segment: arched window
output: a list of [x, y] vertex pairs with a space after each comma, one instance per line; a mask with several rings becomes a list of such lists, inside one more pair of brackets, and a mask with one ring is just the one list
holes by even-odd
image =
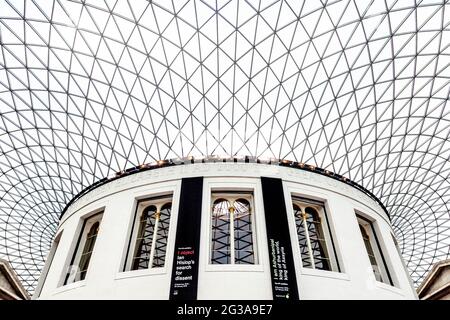
[[234, 224], [233, 228], [234, 234], [234, 241], [235, 263], [238, 264], [253, 264], [254, 262], [253, 237], [252, 232], [251, 209], [249, 201], [245, 199], [237, 199], [234, 203]]
[[128, 270], [135, 270], [153, 268], [164, 267], [166, 258], [167, 244], [170, 224], [171, 210], [172, 206], [171, 199], [166, 196], [143, 200], [138, 203], [136, 215], [135, 229], [137, 229], [137, 233], [132, 236], [131, 242], [135, 244], [132, 252], [131, 261]]
[[212, 228], [211, 237], [211, 264], [255, 264], [254, 240], [252, 208], [251, 202], [253, 197], [249, 194], [241, 195], [237, 193], [213, 193], [212, 218], [211, 222]]
[[230, 214], [229, 209], [231, 206], [229, 202], [225, 199], [221, 198], [214, 201], [212, 212], [212, 235], [211, 262], [214, 264], [230, 264], [230, 259], [231, 255], [230, 250]]
[[371, 266], [374, 275], [376, 280], [382, 282], [392, 285], [394, 285], [385, 260], [378, 241], [372, 221], [371, 221], [364, 217], [357, 214], [357, 218], [360, 231], [364, 244]]
[[159, 224], [157, 230], [156, 238], [155, 243], [155, 248], [152, 261], [152, 268], [159, 267], [164, 267], [167, 247], [167, 243], [169, 227], [170, 218], [172, 203], [166, 203], [161, 208], [158, 222]]
[[74, 282], [84, 280], [86, 276], [98, 234], [102, 217], [102, 212], [89, 217], [83, 221], [83, 226], [77, 242], [76, 248], [64, 280], [64, 285]]
[[382, 281], [381, 273], [371, 244], [370, 237], [365, 228], [360, 224], [359, 225], [360, 230], [364, 243], [374, 274], [377, 281]]
[[85, 244], [81, 257], [79, 265], [80, 280], [84, 280], [86, 276], [86, 274], [89, 264], [92, 253], [96, 240], [99, 228], [100, 223], [97, 221], [91, 227], [87, 235], [87, 236]]
[[293, 197], [293, 210], [295, 218], [297, 232], [302, 263], [303, 267], [308, 268], [323, 270], [339, 271], [339, 267], [336, 258], [332, 241], [331, 234], [326, 228], [328, 227], [325, 214], [325, 209], [323, 205], [319, 203], [307, 202], [299, 198]]
[[156, 216], [156, 206], [151, 205], [144, 209], [141, 215], [139, 222], [139, 229], [136, 241], [135, 253], [133, 257], [133, 263], [132, 270], [143, 269], [148, 268], [153, 240], [155, 226]]

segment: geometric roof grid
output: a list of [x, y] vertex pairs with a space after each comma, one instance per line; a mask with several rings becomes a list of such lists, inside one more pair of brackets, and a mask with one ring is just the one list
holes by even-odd
[[119, 0], [0, 0], [0, 256], [11, 263], [29, 292], [33, 292], [57, 228], [58, 218], [66, 204], [85, 187], [120, 170], [161, 159], [215, 155], [286, 159], [311, 164], [347, 177], [374, 193], [387, 208], [406, 264], [415, 284], [419, 284], [434, 263], [450, 257], [450, 5], [448, 1], [344, 0], [340, 1], [180, 0], [173, 1]]

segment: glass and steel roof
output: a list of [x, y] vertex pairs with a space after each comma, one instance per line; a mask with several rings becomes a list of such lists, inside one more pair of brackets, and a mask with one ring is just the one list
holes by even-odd
[[194, 0], [158, 1], [132, 0], [0, 0], [0, 256], [9, 260], [29, 291], [33, 290], [55, 233], [60, 213], [73, 196], [89, 185], [120, 170], [161, 159], [215, 155], [286, 159], [311, 164], [348, 177], [374, 193], [389, 210], [401, 250], [413, 279], [418, 285], [432, 264], [450, 256], [450, 102], [450, 6], [447, 1], [369, 0], [316, 1]]

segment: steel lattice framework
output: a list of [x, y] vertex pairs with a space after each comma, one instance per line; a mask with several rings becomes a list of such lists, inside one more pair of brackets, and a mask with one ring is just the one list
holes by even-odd
[[33, 290], [56, 230], [59, 214], [72, 197], [85, 187], [119, 170], [160, 159], [211, 155], [271, 157], [309, 163], [346, 176], [373, 192], [387, 206], [406, 263], [416, 284], [420, 282], [432, 264], [450, 256], [450, 160], [450, 6], [447, 1], [367, 0], [318, 1], [198, 0], [147, 1], [141, 0], [1, 0], [0, 9], [0, 256], [9, 260], [29, 291]]

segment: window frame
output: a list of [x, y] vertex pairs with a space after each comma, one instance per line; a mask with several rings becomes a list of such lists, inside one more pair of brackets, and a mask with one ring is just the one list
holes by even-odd
[[[209, 257], [209, 264], [214, 265], [258, 265], [258, 253], [255, 249], [256, 242], [257, 240], [256, 236], [255, 219], [254, 215], [255, 213], [255, 208], [254, 191], [239, 190], [211, 190], [210, 200], [210, 221], [212, 216], [212, 212], [215, 201], [220, 199], [224, 199], [230, 202], [233, 202], [239, 199], [243, 199], [247, 201], [250, 205], [250, 215], [252, 238], [253, 253], [253, 257], [254, 263], [250, 264], [242, 264], [236, 263], [235, 259], [236, 250], [230, 251], [230, 259], [231, 263], [225, 264], [218, 264], [212, 263], [212, 253], [211, 249], [213, 233], [212, 230], [212, 225], [211, 220], [210, 223], [211, 227], [209, 240], [210, 250], [208, 251]], [[230, 220], [230, 248], [234, 248], [235, 233], [231, 231], [232, 228], [234, 232], [234, 219], [232, 223]]]
[[[339, 261], [334, 238], [335, 238], [332, 232], [328, 215], [326, 201], [322, 201], [299, 195], [295, 193], [290, 193], [290, 198], [291, 204], [290, 208], [292, 212], [292, 216], [294, 220], [296, 241], [295, 244], [297, 250], [300, 258], [300, 263], [303, 269], [329, 272], [342, 273], [341, 267]], [[327, 253], [329, 260], [331, 270], [317, 269], [312, 261], [311, 263], [312, 267], [305, 267], [303, 261], [300, 249], [297, 227], [296, 222], [296, 218], [293, 209], [293, 207], [296, 202], [300, 202], [304, 204], [311, 204], [312, 208], [315, 209], [319, 217], [322, 231], [324, 235]], [[321, 207], [321, 210], [317, 210], [312, 206], [317, 206]]]
[[[199, 272], [235, 272], [243, 272], [247, 271], [256, 272], [264, 272], [268, 265], [267, 240], [264, 215], [264, 210], [260, 177], [206, 177], [203, 184], [202, 207], [202, 215], [200, 245], [200, 267]], [[210, 264], [211, 252], [212, 226], [211, 211], [213, 203], [212, 198], [212, 193], [218, 191], [223, 193], [240, 191], [253, 193], [253, 215], [252, 226], [253, 248], [257, 263], [253, 264]]]
[[[125, 256], [125, 260], [123, 264], [122, 272], [138, 272], [144, 270], [158, 270], [160, 271], [166, 269], [169, 246], [169, 240], [171, 231], [173, 227], [172, 222], [173, 221], [172, 217], [174, 213], [174, 197], [173, 192], [169, 192], [169, 193], [157, 195], [153, 195], [140, 199], [136, 199], [136, 204], [134, 207], [134, 211], [130, 234], [129, 234]], [[160, 267], [152, 267], [153, 261], [150, 256], [149, 267], [140, 269], [132, 269], [137, 242], [136, 242], [140, 226], [140, 221], [138, 212], [142, 209], [142, 214], [144, 210], [155, 203], [158, 209], [158, 206], [163, 207], [166, 203], [171, 203], [171, 210], [169, 220], [169, 225], [164, 266]], [[152, 241], [152, 247], [154, 247], [153, 241], [156, 237], [155, 232]]]
[[[102, 208], [94, 211], [81, 217], [79, 220], [79, 226], [76, 233], [74, 238], [77, 239], [75, 247], [70, 252], [70, 259], [65, 264], [59, 287], [65, 287], [78, 286], [82, 285], [87, 282], [89, 276], [89, 272], [92, 259], [95, 253], [100, 232], [105, 208]], [[81, 257], [86, 243], [86, 238], [88, 233], [90, 229], [96, 222], [99, 222], [99, 230], [96, 235], [96, 239], [90, 255], [88, 267], [84, 279], [80, 280], [73, 281], [69, 281], [70, 277], [70, 268], [75, 265], [78, 267], [81, 261]]]
[[[288, 218], [288, 222], [293, 255], [297, 278], [297, 283], [300, 289], [303, 285], [302, 280], [303, 277], [319, 277], [350, 281], [350, 277], [347, 271], [346, 260], [344, 259], [342, 247], [336, 221], [335, 223], [336, 216], [333, 214], [335, 211], [333, 199], [327, 191], [317, 187], [304, 184], [298, 181], [289, 180], [283, 180], [283, 186], [286, 210]], [[298, 237], [292, 202], [292, 196], [294, 196], [322, 203], [327, 214], [327, 221], [329, 222], [330, 232], [332, 237], [335, 250], [335, 259], [339, 262], [340, 272], [308, 268], [303, 267], [300, 249], [298, 243]]]
[[[160, 275], [169, 276], [172, 269], [175, 246], [179, 206], [179, 200], [181, 188], [181, 179], [175, 179], [153, 184], [150, 189], [147, 185], [132, 191], [130, 198], [135, 200], [130, 201], [129, 207], [124, 214], [123, 224], [124, 226], [122, 241], [123, 245], [120, 258], [116, 267], [116, 272], [115, 279], [118, 280], [144, 276], [153, 275], [158, 276]], [[136, 210], [139, 200], [168, 195], [172, 194], [172, 205], [168, 238], [168, 242], [166, 252], [166, 262], [164, 267], [142, 269], [136, 270], [126, 270], [127, 256], [129, 253], [130, 240], [134, 231], [132, 230], [136, 220], [135, 215]]]
[[382, 281], [377, 280], [373, 271], [371, 274], [376, 283], [380, 283], [395, 288], [396, 284], [394, 280], [394, 277], [386, 259], [385, 254], [380, 242], [379, 235], [378, 231], [376, 227], [376, 221], [370, 218], [358, 211], [355, 211], [355, 215], [357, 220], [358, 232], [361, 238], [366, 256], [369, 261], [369, 264], [372, 270], [372, 267], [364, 241], [361, 234], [360, 225], [364, 228], [366, 232], [368, 231], [369, 238], [372, 249], [377, 265], [380, 270], [380, 274], [382, 278]]

